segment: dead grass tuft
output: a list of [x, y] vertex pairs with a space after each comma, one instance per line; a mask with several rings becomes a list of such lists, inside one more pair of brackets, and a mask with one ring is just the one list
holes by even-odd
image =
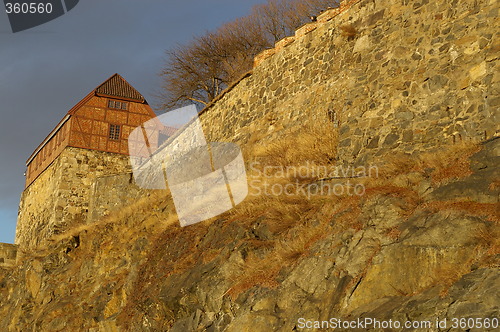
[[256, 286], [267, 288], [275, 288], [279, 286], [279, 284], [276, 278], [281, 268], [275, 261], [271, 265], [265, 264], [268, 260], [259, 258], [255, 253], [250, 252], [245, 261], [244, 265], [239, 267], [240, 273], [233, 274], [232, 279], [234, 284], [228, 291], [229, 296], [234, 300], [241, 294], [250, 289]]
[[341, 31], [342, 31], [342, 35], [348, 38], [348, 40], [352, 40], [357, 36], [358, 32], [357, 28], [353, 27], [355, 26], [351, 24], [347, 24], [340, 27]]
[[392, 239], [394, 240], [398, 240], [400, 237], [402, 232], [399, 229], [399, 227], [394, 227], [387, 230], [387, 236]]
[[489, 190], [494, 191], [500, 189], [500, 179], [496, 179], [488, 186]]
[[308, 255], [310, 250], [315, 243], [324, 238], [329, 232], [325, 225], [318, 225], [314, 226], [310, 225], [301, 225], [295, 228], [279, 241], [268, 242], [268, 250], [263, 256], [259, 256], [253, 252], [249, 253], [244, 262], [234, 272], [231, 278], [235, 285], [229, 289], [228, 293], [233, 300], [241, 294], [254, 287], [277, 288], [280, 284], [277, 278], [280, 272], [284, 269], [289, 269], [295, 265], [301, 258]]
[[449, 288], [455, 283], [462, 278], [465, 274], [470, 273], [470, 267], [472, 262], [458, 265], [444, 265], [439, 267], [435, 272], [433, 277], [434, 281], [434, 285], [438, 285], [442, 287], [439, 295], [443, 298], [448, 295]]
[[478, 267], [499, 267], [500, 265], [499, 256], [500, 258], [500, 228], [492, 226], [477, 230], [475, 237], [478, 243], [477, 252], [475, 263]]
[[497, 203], [482, 203], [467, 201], [433, 201], [422, 204], [422, 208], [431, 210], [436, 212], [439, 211], [452, 211], [463, 213], [470, 216], [485, 217], [489, 221], [497, 223], [500, 223], [500, 211]]
[[400, 206], [403, 212], [403, 218], [409, 218], [420, 205], [421, 205], [422, 201], [417, 192], [410, 188], [396, 186], [388, 184], [384, 186], [376, 186], [367, 188], [366, 193], [366, 197], [377, 196], [390, 196], [395, 197], [400, 199], [404, 202]]
[[363, 224], [360, 219], [361, 213], [362, 213], [361, 206], [362, 199], [358, 196], [346, 196], [348, 197], [341, 198], [335, 205], [333, 209], [332, 216], [333, 217], [331, 222], [335, 225], [337, 229], [349, 229], [360, 230], [363, 228]]
[[462, 142], [462, 143], [454, 145], [447, 149], [443, 150], [438, 153], [425, 153], [420, 158], [421, 169], [433, 169], [432, 176], [432, 181], [434, 184], [441, 185], [453, 180], [467, 177], [472, 174], [470, 167], [470, 157], [481, 150], [481, 146], [472, 142]]
[[436, 185], [441, 185], [453, 180], [464, 178], [472, 174], [470, 167], [470, 157], [481, 150], [481, 146], [473, 142], [466, 141], [453, 145], [447, 149], [443, 149], [438, 152], [432, 152], [415, 155], [411, 155], [403, 153], [397, 153], [387, 157], [387, 162], [382, 169], [381, 177], [385, 179], [392, 179], [399, 175], [403, 175], [413, 172], [417, 172], [425, 174], [431, 170], [432, 183]]
[[251, 156], [262, 164], [268, 166], [291, 166], [298, 167], [312, 164], [325, 165], [330, 165], [337, 155], [338, 135], [338, 130], [326, 115], [318, 116], [314, 123], [308, 123], [304, 125], [299, 130], [292, 130], [283, 133], [283, 137], [276, 141], [268, 142], [254, 138], [252, 139], [257, 143], [252, 147]]

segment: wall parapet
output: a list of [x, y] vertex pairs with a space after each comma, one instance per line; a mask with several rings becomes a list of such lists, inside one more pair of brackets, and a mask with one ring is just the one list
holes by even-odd
[[323, 12], [316, 18], [316, 22], [309, 23], [305, 24], [297, 29], [294, 36], [289, 36], [284, 38], [280, 40], [275, 43], [275, 47], [271, 49], [267, 49], [258, 54], [254, 59], [254, 68], [259, 66], [262, 62], [278, 53], [284, 48], [315, 30], [321, 25], [331, 20], [349, 9], [356, 4], [362, 0], [345, 0], [339, 3], [339, 7], [333, 8], [329, 8]]

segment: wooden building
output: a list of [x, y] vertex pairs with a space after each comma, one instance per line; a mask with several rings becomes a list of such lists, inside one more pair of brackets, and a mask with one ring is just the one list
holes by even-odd
[[[133, 129], [156, 116], [143, 96], [118, 74], [115, 74], [92, 91], [72, 108], [68, 112], [58, 124], [36, 149], [27, 161], [26, 180], [25, 188], [27, 188], [36, 180], [39, 175], [51, 165], [66, 147], [73, 147], [125, 155], [128, 155], [128, 137]], [[149, 143], [152, 150], [156, 149], [158, 142], [157, 132], [155, 137], [150, 137]]]

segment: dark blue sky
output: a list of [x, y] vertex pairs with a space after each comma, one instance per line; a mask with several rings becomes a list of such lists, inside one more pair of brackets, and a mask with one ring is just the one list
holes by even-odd
[[119, 73], [147, 98], [150, 104], [155, 104], [154, 94], [159, 89], [160, 79], [158, 75], [164, 63], [164, 52], [178, 43], [185, 43], [193, 37], [250, 12], [252, 6], [267, 0], [190, 0], [178, 1], [144, 0], [82, 0], [75, 8], [62, 17], [33, 29], [13, 34], [10, 29], [7, 16], [2, 7], [0, 13], [0, 170], [0, 242], [13, 242], [19, 201], [24, 182], [25, 161], [37, 146], [74, 104], [114, 73]]

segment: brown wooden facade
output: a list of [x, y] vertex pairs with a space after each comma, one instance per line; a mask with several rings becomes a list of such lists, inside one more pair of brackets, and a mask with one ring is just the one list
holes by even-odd
[[[27, 161], [26, 182], [26, 188], [58, 157], [65, 147], [74, 147], [119, 154], [128, 154], [128, 139], [131, 132], [137, 127], [156, 116], [144, 98], [119, 75], [115, 74], [110, 78], [90, 93], [69, 111], [56, 127], [37, 148]], [[149, 144], [153, 150], [157, 147], [158, 138], [157, 134], [149, 138]]]

